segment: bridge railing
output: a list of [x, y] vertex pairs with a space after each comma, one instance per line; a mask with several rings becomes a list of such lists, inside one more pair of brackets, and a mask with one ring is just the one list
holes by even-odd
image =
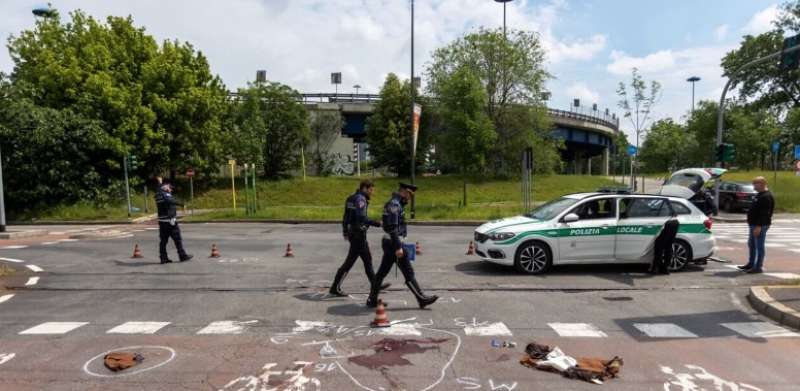
[[301, 94], [303, 102], [310, 103], [317, 102], [326, 103], [374, 103], [380, 100], [380, 95], [376, 94], [366, 94], [344, 93], [336, 94], [338, 93], [305, 93]]
[[611, 128], [615, 130], [619, 130], [619, 118], [614, 115], [608, 115], [600, 111], [590, 111], [589, 113], [548, 108], [548, 114], [552, 117], [559, 117], [578, 120], [593, 123]]

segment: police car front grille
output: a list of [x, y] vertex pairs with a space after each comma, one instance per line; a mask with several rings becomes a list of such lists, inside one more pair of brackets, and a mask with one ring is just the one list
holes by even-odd
[[489, 238], [489, 236], [488, 235], [476, 232], [475, 232], [474, 236], [474, 240], [480, 243], [482, 243], [486, 242]]

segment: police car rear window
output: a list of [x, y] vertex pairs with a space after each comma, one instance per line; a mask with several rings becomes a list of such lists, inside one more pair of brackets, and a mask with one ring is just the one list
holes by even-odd
[[674, 211], [679, 215], [686, 215], [691, 214], [691, 210], [687, 207], [681, 203], [673, 201], [671, 204]]

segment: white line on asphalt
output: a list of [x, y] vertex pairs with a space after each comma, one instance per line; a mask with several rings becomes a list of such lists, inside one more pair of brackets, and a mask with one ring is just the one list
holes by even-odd
[[670, 323], [634, 323], [634, 327], [641, 331], [643, 333], [652, 338], [697, 338], [697, 335], [677, 325]]
[[27, 262], [19, 259], [9, 258], [0, 257], [1, 262], [2, 261], [6, 261], [16, 263], [22, 263]]
[[512, 336], [512, 333], [503, 322], [496, 322], [484, 326], [470, 325], [465, 326], [464, 329], [465, 335], [470, 336]]
[[0, 249], [23, 249], [29, 247], [26, 245], [12, 245], [8, 246], [0, 247]]
[[47, 242], [43, 242], [40, 244], [45, 245], [53, 245], [59, 243], [59, 241], [49, 241]]
[[26, 283], [25, 284], [26, 286], [30, 286], [35, 285], [37, 284], [40, 278], [41, 277], [30, 277]]
[[216, 321], [211, 323], [204, 328], [197, 332], [197, 334], [240, 334], [245, 331], [247, 326], [257, 323], [259, 321], [253, 320], [251, 321]]
[[66, 239], [60, 239], [59, 242], [76, 242], [80, 239], [73, 239], [70, 238]]
[[547, 323], [559, 336], [566, 337], [607, 337], [607, 334], [600, 330], [595, 325], [584, 323]]
[[776, 243], [771, 242], [767, 242], [766, 244], [765, 242], [765, 246], [769, 248], [785, 248], [786, 246], [786, 244]]
[[170, 322], [148, 322], [134, 321], [124, 323], [109, 330], [105, 333], [112, 334], [153, 334], [162, 328], [170, 324]]
[[738, 322], [734, 323], [721, 323], [721, 325], [742, 335], [749, 338], [775, 338], [796, 337], [800, 337], [800, 334], [792, 332], [782, 327], [766, 322]]
[[794, 273], [780, 272], [768, 272], [763, 274], [782, 279], [787, 279], [791, 280], [796, 279], [800, 279], [800, 275]]
[[42, 268], [36, 265], [26, 265], [26, 267], [35, 272], [42, 272], [43, 270]]
[[729, 296], [731, 300], [731, 301], [737, 308], [743, 312], [747, 313], [750, 312], [750, 309], [744, 306], [739, 298], [738, 298], [734, 292], [729, 292]]
[[56, 334], [65, 334], [89, 323], [87, 322], [46, 322], [20, 332], [19, 334], [24, 335]]
[[51, 235], [63, 235], [66, 233], [62, 231], [52, 231], [48, 233]]
[[14, 297], [14, 294], [5, 294], [7, 295], [0, 296], [0, 303], [1, 303], [5, 302], [9, 300], [13, 297]]

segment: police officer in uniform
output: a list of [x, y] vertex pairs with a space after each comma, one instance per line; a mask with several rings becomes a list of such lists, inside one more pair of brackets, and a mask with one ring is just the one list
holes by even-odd
[[652, 273], [669, 274], [669, 266], [673, 256], [673, 249], [672, 247], [678, 232], [680, 224], [675, 212], [670, 206], [670, 218], [664, 224], [661, 231], [655, 240], [654, 247], [654, 258], [649, 271]]
[[170, 184], [166, 182], [162, 182], [158, 191], [155, 196], [158, 213], [159, 231], [160, 242], [159, 247], [160, 263], [164, 264], [173, 262], [168, 257], [166, 247], [169, 238], [172, 238], [178, 253], [180, 262], [184, 262], [193, 258], [193, 255], [187, 254], [183, 248], [181, 235], [177, 220], [177, 215], [176, 206], [183, 206], [183, 204], [177, 202], [172, 194], [172, 188]]
[[368, 308], [377, 306], [379, 292], [383, 280], [396, 262], [405, 279], [406, 284], [416, 298], [421, 309], [432, 304], [439, 298], [435, 296], [426, 296], [416, 280], [413, 268], [410, 262], [404, 254], [402, 239], [407, 236], [407, 228], [404, 213], [404, 207], [418, 188], [413, 185], [400, 183], [399, 189], [385, 205], [382, 218], [382, 225], [385, 232], [382, 242], [383, 255], [381, 264], [373, 282], [367, 304]]
[[[346, 296], [341, 288], [341, 284], [354, 264], [357, 258], [361, 257], [370, 285], [375, 277], [369, 245], [367, 239], [367, 231], [370, 226], [380, 227], [381, 223], [368, 219], [368, 212], [369, 201], [374, 189], [374, 183], [369, 180], [362, 180], [358, 190], [347, 198], [345, 208], [342, 225], [344, 238], [349, 241], [350, 245], [346, 259], [337, 272], [329, 293], [334, 296]], [[380, 288], [385, 289], [391, 284], [386, 284]]]

